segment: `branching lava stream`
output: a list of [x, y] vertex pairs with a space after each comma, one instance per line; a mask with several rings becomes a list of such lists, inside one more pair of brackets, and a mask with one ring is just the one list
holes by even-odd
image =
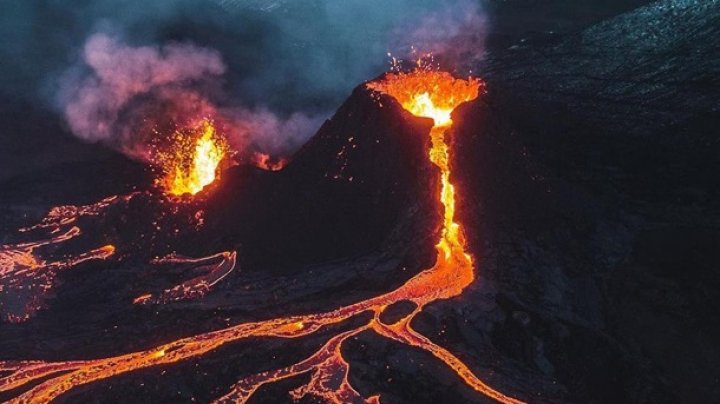
[[[147, 350], [101, 359], [65, 362], [0, 362], [0, 369], [10, 373], [0, 380], [0, 392], [16, 389], [43, 378], [48, 379], [15, 396], [12, 403], [47, 402], [76, 387], [132, 371], [158, 365], [173, 363], [202, 355], [227, 343], [251, 337], [295, 338], [311, 334], [324, 326], [341, 322], [360, 313], [372, 312], [375, 316], [362, 326], [336, 335], [305, 360], [281, 369], [272, 370], [245, 377], [235, 384], [228, 393], [216, 400], [222, 403], [245, 402], [263, 385], [302, 374], [311, 374], [311, 379], [306, 384], [289, 393], [295, 400], [310, 395], [335, 403], [359, 402], [378, 403], [380, 396], [364, 397], [352, 387], [348, 379], [349, 365], [342, 355], [340, 346], [349, 338], [362, 332], [369, 331], [428, 352], [446, 364], [471, 388], [502, 403], [521, 403], [485, 384], [459, 359], [449, 351], [437, 345], [413, 329], [412, 320], [428, 303], [457, 296], [474, 281], [474, 259], [467, 253], [461, 225], [455, 221], [455, 190], [451, 182], [450, 151], [445, 139], [446, 131], [452, 124], [450, 114], [457, 105], [476, 98], [482, 83], [477, 79], [457, 80], [447, 73], [420, 68], [407, 73], [390, 73], [381, 81], [368, 83], [369, 89], [392, 96], [406, 109], [415, 115], [434, 119], [435, 124], [430, 133], [431, 139], [430, 160], [440, 169], [441, 183], [438, 196], [444, 208], [444, 221], [437, 247], [437, 259], [434, 266], [419, 273], [391, 292], [325, 313], [294, 316], [236, 325], [228, 328], [185, 338]], [[416, 304], [415, 311], [393, 324], [384, 324], [379, 315], [389, 306], [400, 301], [410, 301]]]

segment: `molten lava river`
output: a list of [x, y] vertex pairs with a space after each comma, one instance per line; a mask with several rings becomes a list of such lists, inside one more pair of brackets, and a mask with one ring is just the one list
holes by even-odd
[[[440, 170], [441, 182], [438, 197], [444, 209], [443, 224], [436, 247], [437, 256], [435, 265], [420, 272], [393, 291], [328, 312], [292, 316], [239, 324], [223, 329], [188, 337], [160, 345], [151, 349], [98, 359], [51, 362], [37, 361], [0, 361], [0, 371], [7, 373], [0, 381], [0, 391], [22, 390], [10, 402], [15, 403], [48, 402], [77, 387], [137, 370], [196, 358], [229, 343], [253, 337], [296, 338], [309, 335], [328, 325], [336, 324], [362, 313], [372, 313], [371, 317], [363, 324], [330, 338], [314, 353], [302, 360], [286, 367], [247, 376], [241, 379], [215, 402], [246, 402], [261, 386], [303, 374], [311, 376], [306, 384], [289, 393], [296, 400], [308, 395], [334, 403], [360, 402], [379, 403], [380, 396], [363, 397], [349, 382], [350, 365], [342, 355], [341, 347], [348, 338], [367, 331], [428, 352], [444, 363], [469, 386], [479, 393], [502, 403], [521, 403], [484, 383], [455, 355], [419, 333], [412, 327], [412, 321], [430, 302], [459, 296], [474, 280], [474, 261], [466, 250], [462, 226], [455, 219], [455, 190], [451, 180], [450, 154], [446, 134], [452, 124], [451, 113], [459, 104], [477, 98], [482, 83], [476, 79], [457, 79], [444, 72], [418, 68], [410, 72], [391, 72], [380, 81], [368, 83], [367, 87], [377, 93], [392, 96], [407, 110], [416, 116], [432, 118], [435, 123], [430, 132], [431, 146], [427, 157]], [[169, 174], [169, 188], [181, 194], [187, 192], [193, 193], [202, 188], [203, 170], [198, 180]], [[380, 316], [389, 306], [402, 301], [414, 302], [416, 308], [409, 314], [393, 323], [383, 322]], [[223, 253], [215, 274], [204, 281], [208, 286], [234, 266], [234, 253]], [[204, 125], [200, 139], [214, 136]], [[151, 296], [141, 296], [136, 303], [140, 303]], [[31, 252], [34, 246], [22, 246]], [[169, 291], [168, 296], [159, 298], [174, 298]], [[110, 253], [102, 250], [96, 254]], [[204, 147], [200, 142], [195, 147]]]

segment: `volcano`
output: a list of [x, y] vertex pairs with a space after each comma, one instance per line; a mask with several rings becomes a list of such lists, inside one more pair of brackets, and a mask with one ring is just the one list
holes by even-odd
[[[360, 85], [297, 153], [277, 165], [259, 154], [255, 165], [235, 165], [204, 174], [202, 184], [173, 193], [157, 172], [115, 155], [105, 161], [79, 162], [2, 183], [3, 240], [0, 249], [0, 400], [12, 402], [414, 402], [711, 402], [717, 397], [716, 378], [716, 275], [708, 269], [717, 263], [717, 216], [712, 214], [710, 186], [718, 156], [708, 151], [710, 135], [694, 140], [691, 129], [716, 112], [704, 91], [697, 88], [691, 102], [670, 115], [656, 103], [675, 102], [666, 77], [659, 83], [632, 79], [658, 71], [693, 84], [702, 80], [708, 67], [698, 60], [693, 70], [666, 55], [693, 46], [709, 50], [712, 15], [658, 5], [647, 7], [574, 35], [538, 39], [491, 55], [480, 80], [424, 69], [387, 73]], [[650, 55], [640, 67], [623, 62], [623, 33], [661, 17], [670, 19], [677, 40], [663, 42], [666, 51]], [[599, 117], [616, 116], [626, 90], [636, 95], [653, 94], [652, 101], [632, 104], [633, 115], [601, 126]], [[196, 150], [207, 131], [191, 130], [187, 150]], [[197, 167], [195, 158], [183, 158], [180, 167]], [[641, 164], [641, 155], [667, 164]], [[557, 82], [571, 65], [572, 80]], [[609, 83], [598, 99], [597, 80]], [[676, 167], [696, 167], [696, 177]], [[595, 67], [591, 79], [581, 66]], [[692, 23], [709, 29], [683, 29]], [[661, 179], [651, 174], [662, 165]], [[555, 55], [540, 63], [538, 55]]]
[[[149, 264], [168, 264], [176, 274], [197, 273], [195, 277], [153, 292], [136, 289], [101, 298], [136, 312], [143, 307], [170, 308], [181, 302], [224, 307], [220, 301], [210, 303], [211, 296], [226, 300], [213, 290], [236, 269], [238, 252], [244, 280], [235, 276], [235, 282], [249, 282], [255, 274], [275, 274], [287, 288], [310, 275], [320, 280], [284, 297], [294, 302], [310, 292], [328, 294], [342, 285], [362, 282], [370, 285], [380, 275], [391, 288], [371, 288], [331, 300], [335, 306], [313, 307], [317, 314], [304, 314], [299, 310], [282, 310], [287, 303], [273, 305], [283, 317], [237, 323], [224, 329], [195, 334], [157, 347], [105, 359], [62, 362], [4, 362], [2, 367], [11, 373], [3, 379], [4, 391], [21, 390], [33, 381], [44, 380], [12, 400], [49, 401], [86, 384], [138, 370], [200, 357], [226, 344], [256, 337], [291, 339], [322, 335], [326, 328], [349, 328], [326, 341], [317, 352], [289, 367], [259, 373], [240, 380], [220, 401], [247, 401], [262, 386], [308, 374], [312, 380], [290, 393], [296, 399], [313, 396], [335, 402], [360, 401], [376, 402], [380, 396], [364, 394], [355, 389], [348, 378], [351, 367], [341, 351], [347, 340], [367, 333], [426, 351], [447, 365], [466, 385], [466, 389], [503, 402], [521, 402], [485, 384], [460, 358], [416, 331], [412, 322], [430, 302], [456, 297], [475, 280], [473, 259], [466, 247], [464, 231], [455, 220], [455, 189], [451, 182], [451, 112], [459, 105], [477, 98], [482, 84], [476, 80], [459, 80], [446, 73], [419, 68], [409, 73], [391, 73], [359, 88], [283, 171], [265, 171], [246, 166], [227, 170], [221, 183], [202, 192], [197, 200], [182, 202], [148, 191], [108, 197], [93, 205], [55, 207], [39, 224], [21, 229], [28, 232], [45, 231], [52, 235], [71, 225], [71, 230], [44, 243], [6, 245], [8, 279], [39, 266], [58, 271], [54, 264], [27, 264], [27, 260], [37, 260], [35, 248], [88, 234], [92, 237], [113, 227], [119, 231], [111, 237], [119, 247], [104, 247], [104, 258], [113, 266], [133, 265], [146, 268], [123, 272], [118, 283], [133, 285], [152, 271], [140, 263], [167, 250], [165, 257], [150, 259]], [[46, 306], [38, 304], [12, 320], [38, 326], [42, 321], [28, 319]], [[187, 191], [194, 194], [201, 190], [173, 181], [164, 188], [172, 195]], [[178, 256], [177, 251], [196, 253], [207, 249], [225, 251], [197, 258]], [[45, 298], [45, 292], [55, 286], [54, 275], [30, 301]], [[120, 350], [132, 350], [131, 338], [112, 338], [123, 341]], [[336, 261], [352, 255], [354, 270]], [[68, 268], [91, 258], [80, 252], [78, 262], [67, 262]], [[206, 125], [198, 145], [212, 134]], [[78, 239], [73, 247], [80, 248], [92, 238]], [[248, 295], [265, 294], [266, 284]], [[81, 291], [84, 286], [73, 283], [73, 289]], [[298, 275], [297, 266], [309, 266]], [[260, 286], [268, 280], [254, 279]], [[28, 257], [21, 260], [15, 250]], [[5, 298], [13, 299], [11, 288]], [[196, 169], [194, 158], [189, 168]], [[436, 254], [430, 252], [434, 241]]]

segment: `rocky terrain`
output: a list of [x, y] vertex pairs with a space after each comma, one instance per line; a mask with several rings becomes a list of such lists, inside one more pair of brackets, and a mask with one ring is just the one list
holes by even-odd
[[[720, 399], [720, 312], [715, 302], [720, 298], [720, 209], [717, 204], [720, 145], [717, 134], [720, 63], [720, 1], [667, 0], [650, 4], [576, 31], [532, 34], [523, 40], [497, 40], [477, 73], [487, 81], [487, 93], [454, 112], [452, 165], [459, 196], [459, 214], [478, 264], [476, 282], [460, 297], [430, 305], [415, 321], [417, 330], [463, 359], [480, 378], [503, 393], [531, 402], [714, 402]], [[89, 216], [78, 223], [88, 232], [58, 253], [80, 249], [98, 240], [114, 242], [120, 253], [108, 261], [90, 262], [62, 274], [47, 308], [22, 325], [0, 323], [0, 359], [70, 360], [110, 356], [242, 322], [331, 309], [391, 290], [433, 262], [438, 218], [432, 188], [439, 178], [426, 159], [428, 120], [415, 118], [391, 101], [380, 106], [361, 84], [282, 172], [268, 172], [245, 166], [230, 168], [207, 194], [171, 214], [152, 191], [108, 212], [101, 222]], [[223, 394], [239, 377], [302, 359], [347, 324], [294, 340], [257, 338], [230, 345], [197, 359], [136, 372], [78, 388], [59, 400], [71, 402], [207, 402]], [[70, 203], [91, 203], [107, 195], [146, 189], [152, 178], [141, 166], [109, 153], [90, 151], [92, 157], [9, 179], [1, 184], [2, 244], [23, 241], [14, 229], [37, 222], [51, 205]], [[351, 366], [350, 381], [365, 396], [380, 394], [383, 402], [487, 402], [431, 355], [364, 332], [342, 349]], [[202, 299], [152, 306], [131, 304], [133, 299], [149, 289], [171, 286], [175, 279], [148, 264], [150, 258], [173, 251], [196, 256], [237, 249], [239, 268]], [[304, 381], [293, 379], [261, 389], [254, 402], [291, 402], [287, 392]], [[199, 208], [205, 212], [202, 227], [178, 227]], [[162, 228], [181, 228], [177, 234], [153, 228], [159, 219]]]

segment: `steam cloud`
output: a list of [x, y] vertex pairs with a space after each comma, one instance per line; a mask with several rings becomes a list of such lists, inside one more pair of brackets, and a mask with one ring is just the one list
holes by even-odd
[[[206, 117], [213, 118], [235, 150], [245, 155], [258, 151], [275, 155], [289, 155], [305, 142], [353, 87], [387, 69], [386, 51], [402, 58], [412, 58], [411, 47], [421, 52], [432, 52], [444, 67], [462, 74], [468, 73], [482, 56], [487, 21], [479, 3], [468, 0], [399, 0], [391, 4], [383, 0], [316, 1], [312, 4], [279, 0], [248, 2], [224, 0], [218, 3], [227, 15], [214, 15], [214, 20], [251, 15], [245, 22], [257, 28], [238, 28], [229, 22], [218, 24], [223, 32], [212, 34], [214, 38], [243, 38], [264, 35], [262, 43], [272, 51], [266, 54], [253, 48], [259, 42], [213, 43], [212, 49], [191, 44], [196, 33], [218, 28], [193, 27], [194, 21], [182, 26], [187, 38], [164, 40], [154, 33], [149, 42], [162, 44], [151, 46], [132, 46], [120, 39], [126, 36], [94, 33], [86, 39], [77, 63], [60, 78], [60, 91], [56, 98], [71, 132], [87, 141], [105, 143], [135, 158], [149, 159], [149, 145], [172, 132], [172, 128], [187, 125]], [[162, 19], [175, 20], [174, 9], [158, 5], [156, 10]], [[142, 35], [139, 43], [149, 43]], [[144, 17], [138, 10], [137, 18]]]

